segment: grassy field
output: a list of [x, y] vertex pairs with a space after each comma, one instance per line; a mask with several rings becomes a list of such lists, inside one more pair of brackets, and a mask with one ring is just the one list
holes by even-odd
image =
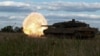
[[69, 39], [53, 38], [41, 38], [43, 39], [37, 38], [38, 39], [34, 38], [30, 38], [25, 35], [22, 33], [0, 33], [0, 56], [100, 56], [100, 35], [98, 35], [93, 39], [82, 39], [84, 40], [80, 39], [82, 40], [78, 39]]

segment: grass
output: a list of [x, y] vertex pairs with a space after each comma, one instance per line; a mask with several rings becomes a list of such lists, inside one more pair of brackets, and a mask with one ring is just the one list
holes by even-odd
[[76, 39], [69, 39], [53, 38], [40, 38], [42, 39], [38, 38], [37, 39], [35, 38], [30, 38], [25, 35], [22, 33], [0, 33], [0, 56], [100, 56], [100, 35], [98, 35], [93, 39], [82, 39], [84, 40]]

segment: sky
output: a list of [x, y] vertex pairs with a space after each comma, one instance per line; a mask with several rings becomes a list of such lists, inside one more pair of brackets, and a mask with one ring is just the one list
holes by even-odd
[[10, 25], [15, 27], [16, 26], [20, 26], [21, 28], [22, 24], [22, 23], [25, 18], [26, 16], [27, 18], [27, 15], [33, 12], [37, 12], [43, 14], [47, 20], [48, 22], [48, 24], [52, 24], [57, 22], [68, 21], [73, 19], [77, 19], [75, 20], [85, 22], [89, 24], [90, 24], [91, 27], [95, 27], [100, 29], [100, 24], [99, 26], [100, 22], [100, 0], [0, 0], [0, 28], [4, 27], [5, 26]]

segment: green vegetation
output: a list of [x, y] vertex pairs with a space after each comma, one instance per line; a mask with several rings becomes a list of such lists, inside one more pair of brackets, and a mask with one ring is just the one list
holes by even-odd
[[34, 38], [30, 38], [22, 33], [0, 33], [0, 56], [100, 56], [100, 35], [98, 35], [93, 39], [82, 39], [84, 40], [80, 39], [82, 40], [78, 39], [69, 39], [53, 38], [36, 38], [38, 39]]
[[16, 27], [18, 26], [14, 27], [9, 25], [10, 26], [6, 26], [3, 28], [1, 28], [0, 32], [22, 32], [22, 27]]

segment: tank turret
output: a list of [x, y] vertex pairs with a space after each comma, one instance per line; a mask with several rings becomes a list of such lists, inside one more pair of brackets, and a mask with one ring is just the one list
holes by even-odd
[[89, 25], [83, 22], [75, 21], [75, 19], [72, 19], [72, 21], [65, 22], [67, 21], [63, 22], [54, 23], [53, 26], [58, 27], [66, 28], [77, 27], [89, 27]]

